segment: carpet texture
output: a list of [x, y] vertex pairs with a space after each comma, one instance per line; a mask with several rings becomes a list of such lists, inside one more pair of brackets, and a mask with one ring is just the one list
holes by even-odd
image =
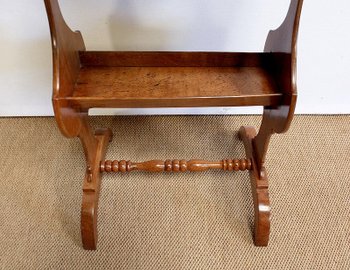
[[[80, 210], [82, 181], [85, 169], [83, 151], [78, 139], [65, 139], [60, 133], [53, 118], [26, 118], [0, 119], [0, 180], [0, 269], [245, 269], [350, 269], [350, 116], [296, 116], [288, 133], [272, 137], [266, 164], [270, 185], [270, 197], [272, 208], [272, 228], [269, 246], [265, 248], [258, 248], [253, 245], [251, 233], [253, 217], [253, 211], [248, 172], [211, 171], [198, 173], [156, 173], [134, 172], [122, 175], [118, 174], [103, 175], [99, 209], [99, 242], [97, 252], [84, 251], [81, 246], [80, 231]], [[259, 126], [260, 116], [162, 116], [144, 117], [120, 117], [92, 118], [94, 127], [113, 127], [114, 139], [108, 150], [107, 158], [140, 161], [152, 159], [200, 158], [217, 161], [226, 158], [244, 157], [243, 144], [235, 137], [241, 124]]]

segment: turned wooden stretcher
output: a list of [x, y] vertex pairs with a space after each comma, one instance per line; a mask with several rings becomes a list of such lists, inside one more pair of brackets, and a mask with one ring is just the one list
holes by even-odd
[[[258, 246], [264, 246], [268, 244], [270, 229], [270, 205], [268, 191], [268, 184], [264, 162], [271, 134], [286, 132], [293, 118], [297, 95], [296, 82], [296, 50], [299, 21], [303, 0], [291, 0], [288, 13], [284, 21], [278, 29], [269, 32], [263, 53], [218, 52], [108, 52], [86, 51], [81, 33], [71, 31], [62, 17], [57, 0], [45, 0], [52, 38], [53, 60], [53, 105], [56, 120], [61, 131], [67, 137], [80, 137], [86, 157], [86, 172], [83, 184], [83, 194], [81, 216], [81, 232], [84, 249], [96, 249], [97, 241], [97, 211], [101, 176], [101, 172], [127, 172], [135, 170], [141, 170], [153, 172], [168, 172], [201, 171], [209, 169], [219, 169], [231, 171], [248, 170], [250, 174], [255, 214], [254, 243]], [[264, 111], [261, 126], [258, 134], [253, 127], [245, 126], [241, 127], [239, 134], [245, 146], [246, 157], [242, 159], [228, 159], [216, 162], [201, 160], [155, 160], [137, 163], [123, 160], [119, 161], [104, 160], [107, 146], [112, 137], [111, 129], [101, 129], [94, 131], [90, 128], [88, 121], [88, 109], [93, 108], [139, 108], [174, 107], [202, 107], [206, 106], [264, 106]]]

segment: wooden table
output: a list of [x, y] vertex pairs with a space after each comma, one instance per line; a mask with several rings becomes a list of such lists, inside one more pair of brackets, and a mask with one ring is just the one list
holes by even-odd
[[[293, 118], [297, 95], [296, 84], [296, 51], [299, 22], [303, 0], [291, 0], [290, 7], [285, 20], [277, 30], [268, 32], [264, 53], [219, 52], [108, 52], [86, 51], [82, 35], [78, 32], [71, 31], [62, 17], [57, 0], [45, 0], [52, 38], [53, 62], [53, 103], [56, 120], [63, 135], [70, 138], [79, 137], [82, 143], [86, 158], [86, 174], [83, 183], [83, 198], [81, 216], [81, 230], [84, 249], [96, 249], [97, 241], [97, 214], [100, 184], [102, 172], [129, 172], [135, 170], [159, 172], [203, 171], [209, 169], [220, 169], [229, 171], [248, 170], [250, 174], [255, 213], [254, 243], [258, 246], [267, 246], [270, 232], [270, 208], [267, 177], [264, 162], [271, 134], [286, 132]], [[239, 134], [245, 146], [246, 157], [238, 159], [225, 159], [220, 161], [190, 160], [155, 160], [143, 162], [119, 161], [104, 160], [108, 143], [113, 137], [110, 129], [91, 130], [88, 121], [88, 109], [93, 108], [149, 108], [172, 107], [207, 107], [209, 106], [264, 106], [264, 111], [261, 126], [258, 134], [253, 127], [245, 126], [241, 127]]]

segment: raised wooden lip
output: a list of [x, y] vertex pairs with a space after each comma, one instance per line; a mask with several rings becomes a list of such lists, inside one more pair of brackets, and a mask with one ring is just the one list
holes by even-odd
[[195, 67], [258, 67], [267, 66], [268, 62], [272, 60], [273, 53], [259, 52], [228, 52], [206, 51], [80, 51], [79, 54], [82, 67], [98, 66], [111, 67]]
[[[68, 101], [73, 107], [77, 108], [81, 111], [87, 111], [93, 108], [171, 108], [194, 107], [231, 107], [254, 106], [271, 106], [279, 104], [283, 98], [283, 94], [279, 93], [268, 95], [262, 97], [258, 95], [230, 97], [194, 97], [184, 98], [162, 99], [157, 98], [141, 99], [142, 98], [137, 99], [137, 106], [134, 99], [115, 99], [111, 98], [107, 100], [103, 98], [95, 97], [92, 98], [88, 97], [65, 97], [64, 100]], [[56, 100], [62, 100], [61, 98]], [[247, 101], [241, 101], [245, 99]]]

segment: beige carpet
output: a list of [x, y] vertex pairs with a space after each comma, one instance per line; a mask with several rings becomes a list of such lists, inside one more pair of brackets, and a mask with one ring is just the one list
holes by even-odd
[[[297, 116], [288, 134], [273, 136], [266, 166], [270, 182], [270, 197], [272, 204], [272, 231], [268, 248], [255, 248], [251, 239], [252, 208], [248, 172], [233, 173], [217, 171], [201, 173], [169, 174], [157, 174], [136, 172], [123, 175], [104, 175], [102, 185], [99, 213], [99, 239], [98, 252], [84, 251], [81, 246], [79, 223], [81, 196], [81, 186], [84, 170], [83, 152], [78, 139], [65, 139], [59, 132], [53, 118], [0, 119], [0, 242], [0, 269], [251, 269], [350, 269], [350, 116]], [[100, 127], [111, 125], [114, 130], [115, 138], [106, 157], [117, 159], [123, 158], [138, 161], [156, 158], [204, 158], [212, 160], [233, 157], [244, 157], [243, 145], [234, 137], [241, 124], [258, 125], [260, 118], [255, 116], [199, 116], [193, 117], [174, 116], [170, 117], [111, 117], [94, 119], [94, 125]]]

